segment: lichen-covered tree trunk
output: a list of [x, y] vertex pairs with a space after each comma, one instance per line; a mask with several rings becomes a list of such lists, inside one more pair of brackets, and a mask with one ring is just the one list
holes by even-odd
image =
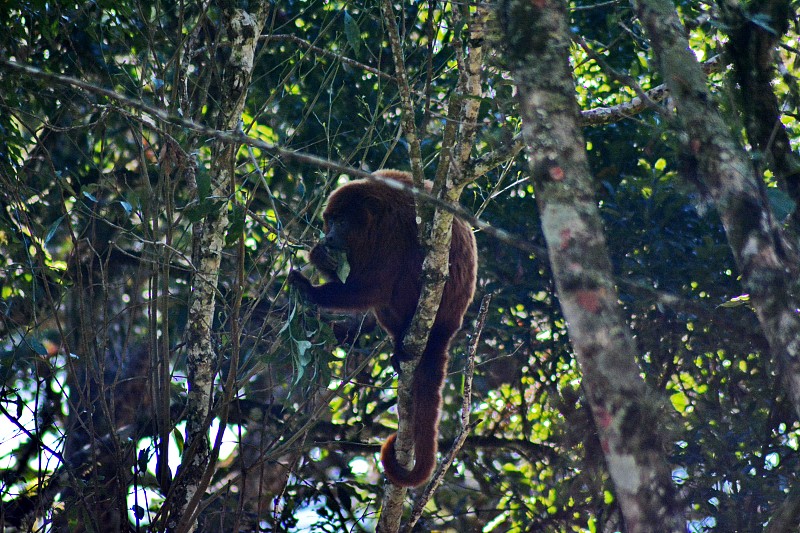
[[[423, 287], [417, 309], [408, 332], [403, 340], [406, 351], [418, 357], [413, 360], [401, 362], [402, 372], [398, 378], [397, 398], [398, 428], [395, 449], [400, 464], [407, 468], [413, 467], [413, 429], [411, 424], [413, 409], [412, 389], [414, 370], [425, 347], [441, 298], [448, 267], [445, 255], [449, 249], [451, 216], [449, 222], [439, 220], [438, 228], [444, 232], [434, 237], [430, 231], [433, 212], [422, 207], [417, 203], [417, 214], [423, 213], [418, 220], [420, 241], [426, 249], [426, 258], [423, 267]], [[392, 51], [401, 99], [404, 134], [410, 148], [410, 163], [415, 187], [423, 189], [423, 171], [421, 151], [414, 118], [414, 106], [405, 67], [398, 26], [391, 1], [382, 0], [381, 11]], [[382, 504], [381, 515], [375, 531], [389, 533], [400, 529], [406, 489], [388, 483]]]
[[674, 5], [654, 0], [638, 0], [635, 6], [652, 44], [661, 71], [677, 107], [679, 121], [688, 134], [687, 152], [697, 161], [700, 179], [715, 203], [741, 274], [744, 291], [748, 294], [772, 351], [779, 363], [796, 412], [800, 415], [800, 318], [797, 313], [797, 303], [792, 299], [790, 273], [798, 268], [788, 259], [781, 229], [777, 225], [753, 166], [716, 109], [716, 104], [707, 87], [705, 77], [692, 50]]
[[[178, 531], [192, 531], [196, 526], [198, 505], [211, 477], [213, 462], [208, 435], [213, 397], [212, 388], [214, 378], [215, 354], [211, 341], [212, 326], [221, 256], [228, 219], [228, 201], [233, 191], [236, 145], [220, 140], [213, 143], [209, 177], [210, 187], [201, 184], [200, 173], [195, 176], [199, 204], [208, 206], [208, 213], [193, 228], [193, 261], [194, 271], [186, 337], [188, 392], [186, 443], [167, 526]], [[224, 130], [234, 130], [238, 127], [252, 73], [255, 52], [268, 11], [269, 4], [265, 2], [250, 3], [250, 12], [229, 4], [221, 5], [220, 37], [217, 46], [224, 53], [225, 61], [217, 67], [219, 71], [217, 94], [221, 96], [215, 109], [208, 115], [216, 117], [214, 127]]]
[[499, 14], [505, 35], [506, 57], [510, 62], [518, 92], [525, 139], [552, 270], [562, 311], [567, 321], [570, 339], [582, 371], [583, 384], [599, 434], [606, 462], [628, 533], [683, 531], [673, 495], [674, 491], [657, 420], [660, 403], [650, 398], [636, 361], [636, 347], [619, 307], [612, 271], [585, 151], [574, 85], [568, 60], [570, 43], [566, 1], [551, 0], [540, 2], [510, 1], [503, 5]]
[[[487, 8], [481, 6], [472, 17], [466, 4], [459, 9], [453, 4], [453, 15], [457, 21], [453, 26], [469, 25], [469, 40], [466, 58], [458, 36], [454, 47], [459, 57], [460, 78], [458, 95], [451, 96], [448, 112], [448, 123], [442, 145], [433, 192], [449, 204], [456, 204], [469, 180], [464, 171], [464, 164], [468, 160], [474, 144], [481, 89], [480, 65], [483, 59], [483, 40]], [[417, 201], [420, 240], [427, 251], [422, 270], [423, 286], [415, 315], [404, 340], [404, 346], [410, 353], [420, 356], [424, 350], [439, 307], [445, 283], [449, 274], [449, 259], [453, 217], [451, 213]], [[384, 0], [381, 5], [398, 77], [405, 134], [411, 148], [411, 165], [417, 188], [422, 186], [422, 158], [414, 120], [415, 113], [405, 69], [399, 33], [391, 2]], [[418, 358], [401, 363], [402, 372], [398, 379], [398, 429], [395, 450], [401, 463], [408, 467], [413, 466], [413, 431], [410, 423], [413, 410], [411, 390], [414, 372]], [[400, 530], [406, 489], [389, 484], [384, 496], [377, 531], [386, 533]], [[422, 498], [430, 498], [431, 494], [427, 492]]]
[[[781, 121], [780, 103], [773, 87], [777, 54], [776, 45], [788, 29], [792, 11], [791, 2], [787, 0], [768, 0], [751, 2], [719, 2], [720, 11], [728, 30], [729, 39], [726, 44], [727, 56], [731, 60], [734, 87], [749, 141], [773, 172], [780, 186], [796, 203], [800, 203], [800, 158], [792, 149], [787, 129]], [[800, 215], [796, 210], [793, 219], [797, 229]]]

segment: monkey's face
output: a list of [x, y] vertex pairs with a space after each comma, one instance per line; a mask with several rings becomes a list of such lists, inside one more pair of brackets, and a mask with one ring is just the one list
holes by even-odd
[[325, 214], [325, 235], [310, 252], [310, 261], [318, 267], [323, 274], [330, 279], [338, 279], [344, 283], [349, 275], [350, 268], [348, 253], [351, 248], [350, 238], [354, 236], [353, 222], [350, 216], [332, 216]]
[[353, 232], [353, 224], [349, 216], [334, 216], [326, 214], [324, 218], [324, 228], [325, 234], [320, 243], [332, 250], [341, 250], [346, 251], [350, 248], [348, 238]]

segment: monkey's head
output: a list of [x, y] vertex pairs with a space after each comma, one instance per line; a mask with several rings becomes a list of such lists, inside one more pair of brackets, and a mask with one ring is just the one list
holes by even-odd
[[333, 280], [338, 279], [344, 283], [348, 276], [352, 264], [360, 261], [360, 251], [366, 247], [371, 248], [371, 243], [368, 243], [372, 216], [365, 198], [360, 198], [356, 191], [351, 191], [353, 184], [347, 184], [333, 193], [323, 214], [324, 226], [324, 235], [311, 251], [310, 260], [327, 278]]
[[[343, 283], [352, 269], [359, 277], [363, 271], [379, 269], [390, 258], [407, 252], [416, 238], [416, 227], [413, 217], [414, 209], [412, 195], [396, 194], [384, 184], [370, 180], [355, 180], [340, 187], [332, 193], [323, 214], [325, 235], [311, 251], [310, 260], [329, 279], [340, 279]], [[409, 212], [411, 216], [403, 216]]]

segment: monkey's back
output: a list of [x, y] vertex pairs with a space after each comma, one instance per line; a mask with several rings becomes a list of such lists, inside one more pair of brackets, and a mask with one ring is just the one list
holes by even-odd
[[[325, 211], [327, 216], [346, 214], [359, 220], [362, 226], [350, 252], [350, 277], [347, 283], [372, 285], [381, 292], [381, 304], [375, 306], [376, 315], [383, 327], [396, 337], [404, 334], [416, 309], [421, 289], [421, 276], [424, 251], [419, 242], [414, 195], [409, 191], [394, 187], [382, 181], [369, 179], [358, 179], [343, 185], [332, 193]], [[449, 272], [435, 324], [453, 333], [460, 328], [463, 316], [473, 297], [477, 271], [477, 249], [472, 231], [464, 221], [454, 217], [450, 250]], [[373, 175], [412, 186], [411, 174], [402, 171], [387, 169], [376, 171]]]

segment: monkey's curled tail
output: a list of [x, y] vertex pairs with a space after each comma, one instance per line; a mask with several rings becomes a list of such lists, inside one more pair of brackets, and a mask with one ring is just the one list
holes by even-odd
[[406, 487], [416, 487], [426, 482], [432, 473], [436, 463], [439, 417], [442, 400], [441, 394], [447, 362], [447, 352], [445, 346], [445, 352], [436, 354], [428, 353], [424, 354], [414, 373], [413, 393], [413, 421], [415, 461], [413, 469], [409, 470], [400, 465], [396, 457], [395, 446], [396, 434], [391, 435], [382, 446], [381, 459], [387, 478], [395, 485]]

